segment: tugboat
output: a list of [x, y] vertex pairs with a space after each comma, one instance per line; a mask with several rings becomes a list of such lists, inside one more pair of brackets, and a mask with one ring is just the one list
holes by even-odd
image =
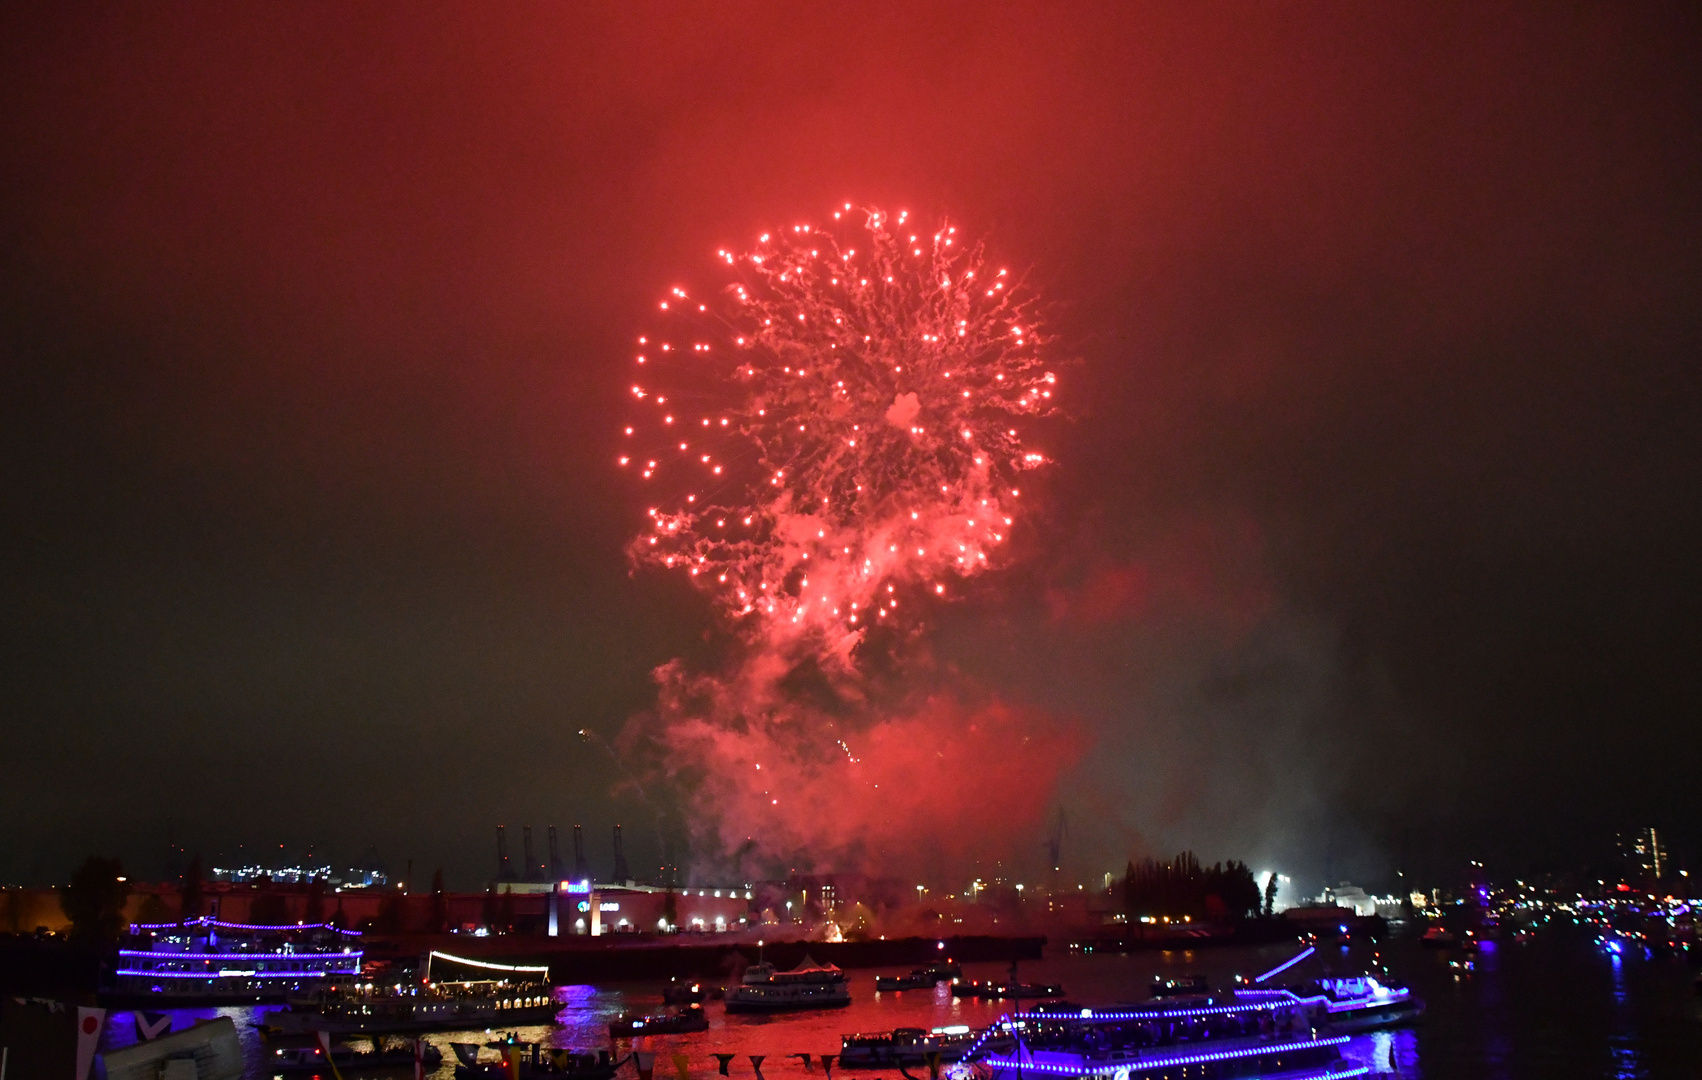
[[958, 1062], [979, 1036], [967, 1025], [954, 1025], [926, 1030], [919, 1028], [899, 1028], [888, 1034], [843, 1034], [839, 1060], [842, 1068], [893, 1068], [907, 1066], [922, 1066], [928, 1064], [930, 1055], [937, 1055], [940, 1063]]
[[686, 983], [672, 982], [662, 990], [663, 1004], [676, 1005], [700, 1004], [709, 996], [702, 984], [698, 982]]
[[991, 1027], [981, 1038], [989, 1041], [996, 1032], [1011, 1038], [1010, 1049], [994, 1050], [979, 1040], [965, 1052], [981, 1080], [1012, 1080], [1019, 1075], [1127, 1080], [1172, 1080], [1183, 1077], [1257, 1077], [1261, 1080], [1318, 1080], [1363, 1075], [1367, 1071], [1341, 1059], [1339, 1047], [1350, 1040], [1345, 1034], [1316, 1033], [1300, 1009], [1273, 1001], [1245, 1002], [1209, 997], [1188, 997], [1108, 1009], [1037, 1009]]
[[612, 1022], [609, 1027], [611, 1037], [616, 1038], [663, 1034], [679, 1034], [706, 1031], [709, 1027], [708, 1017], [701, 1004], [692, 1004], [671, 1013], [648, 1015], [626, 1014]]
[[907, 976], [875, 976], [876, 991], [897, 991], [917, 989], [931, 989], [940, 982], [958, 982], [962, 975], [961, 965], [949, 961], [913, 969]]
[[747, 968], [739, 985], [728, 989], [725, 995], [727, 1012], [771, 1012], [848, 1006], [851, 1000], [849, 986], [841, 969], [833, 965], [817, 965], [807, 954], [798, 967], [782, 973], [769, 963], [758, 963]]

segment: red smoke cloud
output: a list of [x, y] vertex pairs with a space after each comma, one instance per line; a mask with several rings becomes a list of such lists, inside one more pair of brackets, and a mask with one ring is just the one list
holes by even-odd
[[[1008, 853], [1010, 831], [1032, 827], [1042, 819], [1060, 776], [1078, 761], [1089, 741], [1082, 726], [1070, 719], [993, 699], [970, 701], [942, 693], [893, 710], [858, 709], [849, 719], [792, 702], [770, 711], [737, 708], [738, 683], [686, 675], [675, 665], [661, 670], [662, 709], [628, 726], [628, 748], [643, 740], [666, 750], [655, 758], [655, 770], [688, 792], [695, 833], [727, 853], [748, 853], [785, 868], [884, 869], [941, 859], [960, 864]], [[844, 738], [822, 738], [822, 730], [840, 732]]]

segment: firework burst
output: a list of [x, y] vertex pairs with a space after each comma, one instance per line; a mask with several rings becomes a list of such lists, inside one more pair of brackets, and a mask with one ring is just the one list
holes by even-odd
[[727, 282], [704, 296], [678, 286], [659, 302], [657, 328], [639, 338], [631, 396], [637, 415], [626, 429], [620, 464], [656, 492], [648, 527], [630, 548], [637, 562], [680, 570], [712, 594], [743, 636], [844, 658], [870, 625], [897, 622], [923, 598], [947, 594], [953, 581], [986, 570], [1010, 535], [1021, 493], [1020, 476], [1046, 459], [1023, 442], [1023, 423], [1053, 410], [1056, 378], [1041, 359], [1048, 340], [1018, 280], [984, 262], [984, 249], [948, 223], [924, 230], [908, 216], [844, 205], [823, 225], [796, 225], [762, 236], [752, 251], [716, 253]]

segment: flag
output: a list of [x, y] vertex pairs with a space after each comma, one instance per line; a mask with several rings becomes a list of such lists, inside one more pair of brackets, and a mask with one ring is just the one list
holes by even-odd
[[721, 1076], [729, 1076], [729, 1066], [730, 1062], [736, 1055], [732, 1054], [716, 1053], [712, 1055], [717, 1059], [719, 1066], [718, 1071]]
[[476, 1070], [480, 1045], [467, 1043], [451, 1043], [451, 1048], [462, 1065], [471, 1070]]
[[797, 1053], [788, 1056], [796, 1058], [801, 1058], [806, 1072], [811, 1072], [812, 1055], [808, 1053]]
[[324, 1030], [317, 1030], [315, 1035], [327, 1064], [336, 1080], [342, 1080], [340, 1072], [332, 1059], [331, 1046], [331, 1037], [329, 1032]]
[[171, 1032], [171, 1017], [169, 1013], [161, 1013], [138, 1011], [133, 1014], [138, 1042], [151, 1041], [159, 1036]]
[[652, 1080], [654, 1067], [655, 1053], [635, 1050], [633, 1054], [636, 1069], [641, 1080]]
[[764, 1080], [761, 1070], [761, 1065], [766, 1055], [747, 1055], [758, 1080]]
[[831, 1080], [831, 1074], [834, 1061], [838, 1055], [821, 1055], [821, 1062], [825, 1073], [829, 1080]]
[[93, 1062], [106, 1013], [105, 1009], [86, 1007], [77, 1007], [77, 1043], [75, 1080], [86, 1080]]
[[931, 1051], [925, 1054], [925, 1059], [929, 1069], [931, 1080], [938, 1080], [941, 1060], [940, 1051]]
[[690, 1080], [688, 1067], [689, 1061], [688, 1056], [683, 1053], [673, 1053], [671, 1058], [676, 1070], [679, 1080]]
[[425, 1071], [424, 1050], [424, 1043], [423, 1039], [416, 1037], [413, 1041], [414, 1080], [424, 1080]]

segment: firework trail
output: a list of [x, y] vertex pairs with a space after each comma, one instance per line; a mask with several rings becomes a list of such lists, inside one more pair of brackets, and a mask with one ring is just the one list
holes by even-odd
[[[1047, 460], [1024, 442], [1024, 424], [1053, 411], [1056, 378], [1042, 359], [1048, 340], [1019, 281], [985, 264], [984, 249], [946, 222], [929, 231], [900, 214], [844, 206], [822, 225], [801, 224], [761, 236], [754, 251], [716, 253], [725, 283], [703, 294], [678, 286], [659, 302], [656, 327], [638, 339], [630, 394], [636, 416], [625, 430], [620, 464], [653, 493], [647, 528], [630, 546], [635, 563], [678, 570], [711, 595], [743, 651], [731, 671], [695, 676], [676, 663], [660, 669], [659, 723], [670, 746], [692, 746], [692, 775], [728, 843], [754, 827], [773, 835], [757, 808], [781, 806], [779, 790], [805, 783], [858, 782], [863, 762], [847, 741], [869, 689], [858, 667], [859, 649], [874, 635], [914, 624], [919, 612], [951, 595], [954, 583], [990, 569], [1016, 520], [1022, 474]], [[831, 702], [800, 702], [794, 686], [800, 666], [812, 669]], [[792, 828], [791, 846], [832, 843]], [[753, 774], [729, 784], [714, 769]]]

